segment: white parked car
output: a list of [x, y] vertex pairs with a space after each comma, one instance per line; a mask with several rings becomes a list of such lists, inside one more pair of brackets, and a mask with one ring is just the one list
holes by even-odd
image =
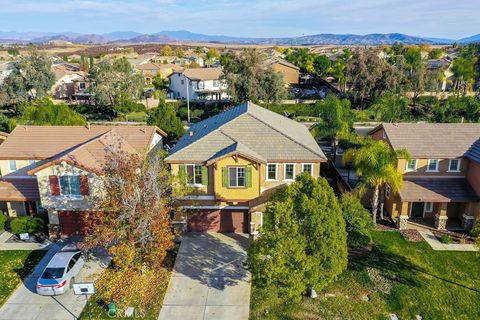
[[75, 282], [75, 278], [78, 274], [84, 265], [85, 261], [82, 255], [82, 252], [77, 249], [66, 246], [54, 255], [37, 281], [36, 290], [39, 295], [59, 295], [65, 293]]

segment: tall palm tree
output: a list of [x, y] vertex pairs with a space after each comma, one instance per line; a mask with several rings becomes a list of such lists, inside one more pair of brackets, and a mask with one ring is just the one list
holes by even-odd
[[371, 141], [366, 142], [363, 146], [357, 149], [350, 149], [345, 153], [344, 158], [346, 162], [351, 162], [354, 166], [358, 176], [362, 178], [359, 187], [363, 192], [367, 188], [372, 188], [373, 192], [371, 200], [373, 222], [376, 223], [376, 217], [380, 201], [380, 189], [387, 184], [390, 188], [391, 192], [396, 193], [401, 190], [403, 183], [403, 174], [397, 169], [398, 159], [403, 158], [409, 159], [408, 151], [404, 150], [395, 151], [383, 141]]

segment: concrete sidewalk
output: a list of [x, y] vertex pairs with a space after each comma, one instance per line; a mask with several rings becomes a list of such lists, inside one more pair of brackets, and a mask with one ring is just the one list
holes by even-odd
[[475, 245], [471, 244], [444, 244], [440, 242], [430, 230], [418, 230], [418, 231], [427, 243], [431, 246], [433, 250], [442, 251], [478, 251], [478, 249]]
[[184, 236], [176, 260], [174, 268], [158, 319], [163, 320], [181, 319], [186, 320], [212, 320], [216, 319], [245, 320], [249, 319], [250, 292], [251, 288], [251, 275], [243, 266], [246, 256], [246, 250], [248, 246], [248, 236], [238, 234], [202, 233], [189, 233]]

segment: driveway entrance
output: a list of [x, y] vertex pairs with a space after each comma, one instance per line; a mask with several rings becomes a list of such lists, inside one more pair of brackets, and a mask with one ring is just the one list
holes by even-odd
[[243, 267], [246, 257], [246, 252], [248, 245], [248, 236], [244, 234], [198, 233], [188, 233], [183, 238], [176, 260], [174, 268], [158, 320], [180, 319], [185, 320], [211, 320], [215, 319], [246, 320], [249, 316], [250, 293], [251, 287], [251, 277], [248, 271]]

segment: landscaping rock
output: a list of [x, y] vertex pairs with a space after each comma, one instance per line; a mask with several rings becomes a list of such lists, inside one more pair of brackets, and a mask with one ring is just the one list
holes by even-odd
[[310, 298], [313, 298], [314, 299], [318, 297], [318, 296], [315, 290], [312, 288], [310, 292]]
[[327, 293], [323, 296], [328, 297], [335, 297], [335, 294], [329, 293]]
[[363, 295], [361, 299], [364, 301], [368, 302], [369, 300], [370, 302], [370, 298], [366, 295]]
[[421, 315], [417, 315], [415, 316], [416, 320], [423, 320], [423, 317]]
[[393, 314], [389, 314], [389, 319], [392, 320], [398, 320], [398, 319], [397, 315], [392, 313]]

